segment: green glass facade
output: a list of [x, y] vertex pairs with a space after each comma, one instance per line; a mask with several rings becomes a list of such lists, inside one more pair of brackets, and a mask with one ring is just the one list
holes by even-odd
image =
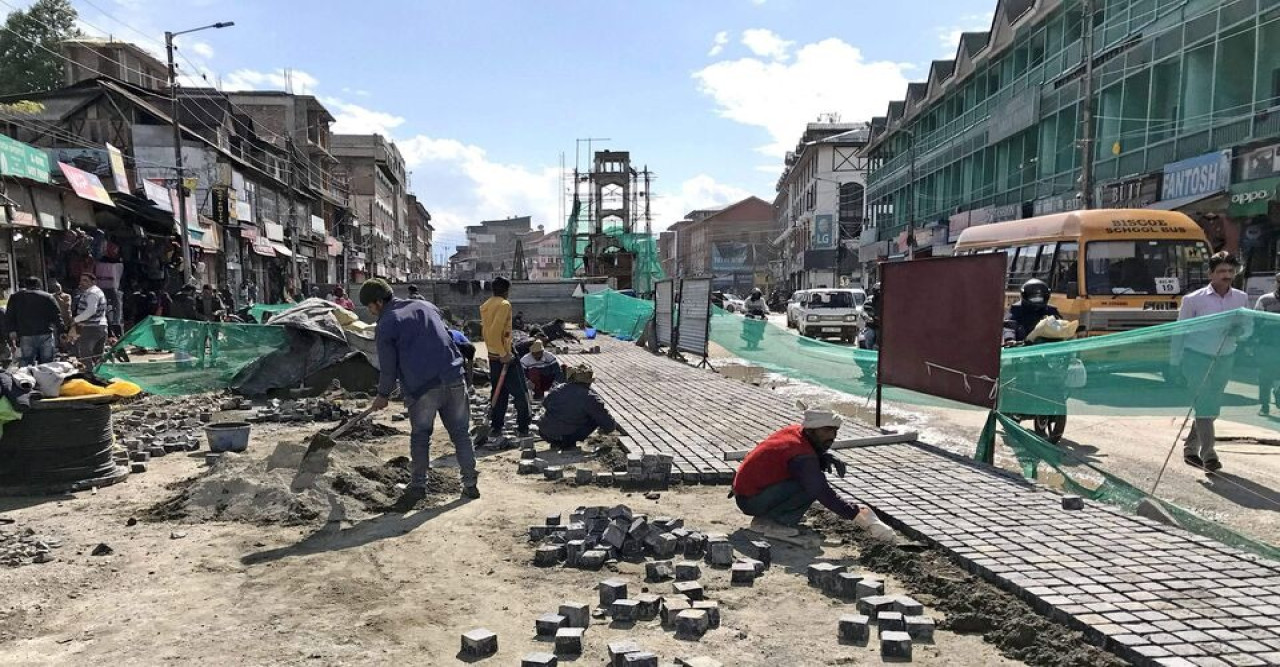
[[941, 222], [960, 212], [998, 207], [1006, 219], [1041, 212], [1035, 202], [1070, 199], [1079, 189], [1084, 81], [1082, 50], [1085, 21], [1092, 20], [1094, 45], [1095, 124], [1095, 184], [1161, 172], [1167, 164], [1221, 150], [1263, 144], [1280, 138], [1280, 0], [1095, 0], [1093, 17], [1085, 18], [1082, 0], [1000, 3], [992, 33], [968, 33], [962, 39], [955, 61], [935, 62], [927, 85], [911, 84], [904, 102], [891, 103], [887, 116], [873, 122], [873, 139], [869, 145], [868, 210], [875, 232], [864, 234], [863, 245], [880, 241], [890, 255], [902, 252], [903, 231]]

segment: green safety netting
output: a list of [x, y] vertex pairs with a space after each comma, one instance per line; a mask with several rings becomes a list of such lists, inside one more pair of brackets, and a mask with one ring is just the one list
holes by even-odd
[[103, 378], [118, 378], [134, 382], [147, 392], [162, 395], [182, 395], [222, 390], [231, 385], [234, 377], [247, 365], [287, 345], [284, 327], [265, 325], [193, 321], [151, 316], [130, 329], [112, 350], [136, 347], [173, 353], [162, 360], [149, 360], [147, 356], [138, 356], [131, 362], [105, 361], [95, 370]]
[[293, 307], [298, 304], [286, 303], [269, 304], [263, 303], [257, 303], [249, 308], [250, 315], [254, 322], [263, 323], [273, 314]]
[[613, 290], [605, 290], [600, 292], [585, 295], [585, 318], [588, 324], [601, 332], [625, 339], [637, 339], [654, 313], [654, 302], [628, 296]]
[[[651, 294], [656, 282], [665, 278], [658, 251], [656, 237], [652, 234], [625, 231], [619, 226], [606, 225], [600, 230], [624, 251], [634, 255], [631, 289], [640, 294]], [[582, 217], [580, 201], [576, 197], [565, 227], [561, 234], [563, 278], [572, 278], [584, 275], [583, 256], [590, 242], [587, 236], [580, 235], [579, 229], [590, 228], [591, 222]]]

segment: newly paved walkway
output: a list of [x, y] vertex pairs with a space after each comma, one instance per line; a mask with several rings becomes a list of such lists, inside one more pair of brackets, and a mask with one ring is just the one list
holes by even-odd
[[[1280, 564], [1095, 503], [1079, 511], [1062, 510], [1060, 498], [1012, 476], [922, 443], [842, 450], [850, 465], [847, 478], [831, 480], [839, 491], [875, 508], [888, 522], [909, 536], [942, 548], [974, 572], [1029, 601], [1041, 611], [1090, 634], [1120, 656], [1140, 664], [1197, 665], [1280, 665]], [[798, 418], [793, 404], [775, 393], [654, 356], [630, 344], [603, 341], [604, 354], [590, 359], [599, 380], [595, 385], [632, 436], [623, 441], [644, 451], [671, 454], [687, 481], [729, 481], [734, 465], [719, 460], [722, 451], [748, 449], [765, 435]], [[870, 428], [842, 428], [842, 438], [875, 432]]]

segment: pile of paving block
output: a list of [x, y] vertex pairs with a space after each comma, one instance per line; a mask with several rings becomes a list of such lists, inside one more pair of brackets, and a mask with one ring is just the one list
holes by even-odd
[[146, 472], [148, 461], [173, 453], [199, 451], [203, 425], [211, 420], [217, 404], [208, 396], [182, 399], [161, 399], [117, 412], [112, 420], [115, 439], [123, 448], [114, 452], [117, 465], [129, 466], [134, 474]]
[[849, 572], [844, 566], [826, 562], [809, 564], [807, 571], [808, 583], [829, 595], [856, 604], [858, 613], [841, 616], [838, 625], [838, 637], [841, 642], [864, 645], [870, 641], [870, 625], [876, 624], [882, 658], [896, 660], [911, 660], [913, 641], [932, 642], [935, 624], [932, 618], [924, 615], [923, 605], [908, 596], [886, 596], [884, 581], [874, 575]]
[[[315, 397], [286, 400], [271, 399], [264, 405], [257, 408], [255, 414], [248, 419], [254, 422], [302, 423], [337, 421], [344, 419], [352, 413], [340, 402], [324, 397]], [[252, 405], [244, 398], [231, 398], [224, 403], [223, 410], [237, 410], [252, 409]], [[360, 398], [353, 394], [352, 398]]]
[[60, 547], [62, 543], [59, 539], [38, 534], [30, 528], [6, 528], [0, 527], [0, 566], [16, 567], [21, 565], [45, 563], [54, 560], [52, 550]]
[[[613, 470], [605, 472], [582, 468], [574, 469], [571, 481], [577, 485], [615, 486], [625, 490], [662, 490], [668, 488], [672, 480], [673, 456], [662, 454], [628, 454], [625, 462], [614, 466]], [[564, 467], [554, 465], [539, 457], [534, 446], [534, 438], [519, 440], [521, 448], [521, 458], [518, 464], [517, 474], [528, 475], [542, 474], [549, 482], [568, 478]]]
[[[541, 401], [530, 400], [531, 421], [530, 435], [524, 436], [517, 435], [518, 428], [516, 410], [510, 403], [504, 418], [501, 432], [489, 432], [491, 408], [489, 392], [479, 391], [470, 396], [471, 434], [477, 438], [475, 445], [498, 450], [512, 449], [518, 446], [532, 448], [537, 435], [537, 423], [542, 413]], [[482, 442], [476, 435], [482, 432], [489, 434]]]

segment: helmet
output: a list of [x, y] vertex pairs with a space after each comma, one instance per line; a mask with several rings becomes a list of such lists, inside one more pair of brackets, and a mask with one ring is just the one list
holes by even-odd
[[762, 290], [759, 288], [753, 288], [750, 294], [752, 298], [758, 298], [762, 296]]
[[1024, 301], [1040, 305], [1048, 303], [1050, 292], [1049, 287], [1042, 280], [1036, 279], [1031, 279], [1022, 284], [1021, 290], [1021, 296]]

